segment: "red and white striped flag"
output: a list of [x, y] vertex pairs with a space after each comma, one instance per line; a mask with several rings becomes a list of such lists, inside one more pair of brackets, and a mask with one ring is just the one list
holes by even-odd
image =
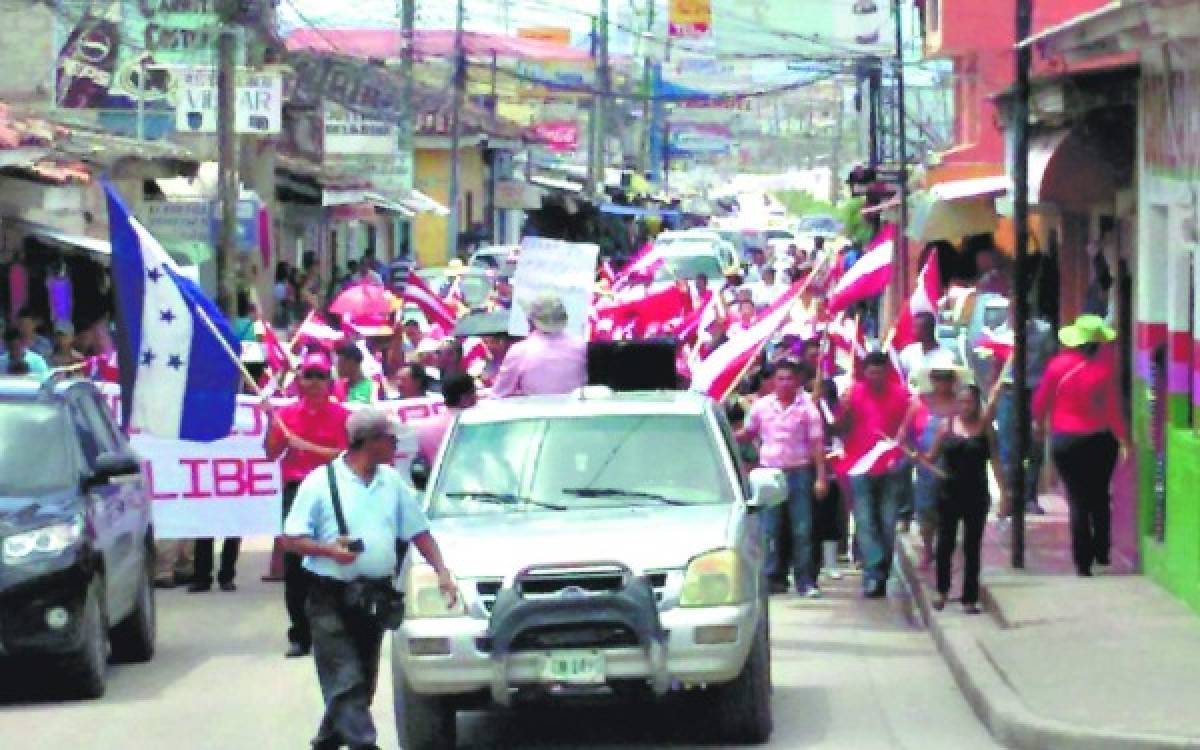
[[831, 315], [844, 310], [856, 303], [881, 294], [887, 287], [891, 280], [896, 244], [896, 226], [888, 223], [869, 245], [866, 253], [856, 262], [854, 266], [843, 274], [829, 296], [826, 308]]
[[643, 283], [652, 278], [655, 271], [663, 264], [664, 260], [660, 253], [656, 252], [653, 243], [646, 243], [638, 254], [622, 271], [615, 279], [612, 286], [614, 291], [619, 291], [632, 285]]
[[263, 343], [265, 350], [268, 367], [273, 372], [281, 372], [289, 368], [290, 358], [287, 352], [278, 338], [271, 324], [263, 323]]
[[321, 316], [314, 312], [310, 312], [296, 332], [295, 339], [300, 341], [306, 338], [329, 344], [334, 344], [345, 338], [345, 334], [329, 326]]
[[600, 281], [604, 283], [611, 288], [615, 283], [617, 279], [617, 274], [608, 258], [605, 258], [600, 261], [598, 272]]
[[616, 302], [596, 308], [597, 323], [593, 330], [612, 331], [613, 338], [642, 338], [655, 333], [671, 333], [683, 323], [691, 309], [691, 295], [677, 286], [672, 286], [649, 293], [641, 293], [634, 290]]
[[942, 288], [936, 253], [931, 253], [916, 281], [916, 285], [910, 297], [909, 304], [902, 309], [894, 327], [894, 331], [891, 342], [895, 348], [900, 349], [916, 340], [914, 321], [917, 315], [923, 313], [937, 315], [938, 301], [942, 296]]
[[834, 468], [839, 475], [851, 477], [882, 474], [890, 470], [905, 458], [905, 453], [901, 446], [891, 439], [881, 438], [871, 448], [861, 455], [856, 456], [846, 455], [835, 461]]
[[457, 312], [427, 286], [422, 279], [414, 272], [410, 272], [404, 285], [402, 295], [405, 300], [413, 303], [422, 311], [431, 325], [438, 325], [448, 331], [452, 331], [457, 321]]
[[700, 362], [693, 364], [691, 390], [704, 392], [716, 400], [723, 400], [733, 389], [743, 373], [769, 340], [789, 319], [794, 304], [804, 286], [804, 282], [796, 282], [751, 326], [741, 334], [728, 340]]
[[1011, 355], [1015, 347], [1015, 339], [1012, 331], [1007, 331], [997, 334], [985, 328], [976, 342], [975, 349], [985, 351], [995, 358], [998, 363], [1006, 362]]

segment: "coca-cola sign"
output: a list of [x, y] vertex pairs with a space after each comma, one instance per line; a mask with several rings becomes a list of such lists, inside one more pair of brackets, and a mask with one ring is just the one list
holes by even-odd
[[579, 140], [579, 126], [577, 122], [566, 120], [540, 122], [532, 127], [530, 133], [533, 138], [547, 147], [550, 151], [561, 152], [572, 152], [578, 150]]

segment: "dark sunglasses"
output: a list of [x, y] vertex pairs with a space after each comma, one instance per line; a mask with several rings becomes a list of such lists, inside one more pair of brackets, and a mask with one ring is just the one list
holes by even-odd
[[329, 374], [322, 370], [311, 369], [303, 371], [301, 375], [301, 379], [306, 379], [325, 380], [329, 379]]

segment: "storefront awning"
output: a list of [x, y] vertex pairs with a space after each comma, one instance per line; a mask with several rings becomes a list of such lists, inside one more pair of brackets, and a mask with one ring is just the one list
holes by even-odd
[[555, 190], [573, 193], [582, 193], [584, 185], [570, 180], [541, 176], [535, 176], [530, 178], [530, 182], [539, 186]]
[[325, 188], [322, 192], [322, 206], [326, 208], [343, 209], [350, 207], [361, 206], [398, 213], [407, 218], [412, 218], [416, 213], [402, 202], [393, 200], [372, 191], [361, 189], [348, 189], [342, 190]]
[[414, 188], [410, 190], [409, 195], [405, 198], [401, 200], [401, 203], [410, 209], [414, 214], [421, 213], [433, 213], [440, 216], [448, 216], [449, 210], [446, 206], [424, 193]]
[[941, 240], [956, 242], [964, 237], [995, 232], [998, 220], [994, 203], [996, 198], [1008, 193], [1010, 182], [1006, 176], [965, 179], [941, 183], [927, 190], [914, 193], [910, 199], [910, 219], [907, 233], [909, 237], [920, 242], [929, 242]]
[[30, 222], [20, 221], [19, 223], [29, 234], [42, 240], [72, 248], [84, 250], [105, 259], [111, 256], [111, 244], [107, 241], [68, 232], [44, 225]]

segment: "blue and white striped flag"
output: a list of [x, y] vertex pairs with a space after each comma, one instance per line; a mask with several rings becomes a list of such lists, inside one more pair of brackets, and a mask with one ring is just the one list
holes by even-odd
[[231, 353], [239, 347], [227, 321], [194, 281], [187, 279], [153, 236], [132, 216], [112, 184], [104, 183], [108, 206], [112, 252], [112, 272], [116, 295], [117, 337], [124, 424], [127, 430], [144, 432], [160, 437], [209, 442], [229, 436], [233, 422], [241, 372]]

